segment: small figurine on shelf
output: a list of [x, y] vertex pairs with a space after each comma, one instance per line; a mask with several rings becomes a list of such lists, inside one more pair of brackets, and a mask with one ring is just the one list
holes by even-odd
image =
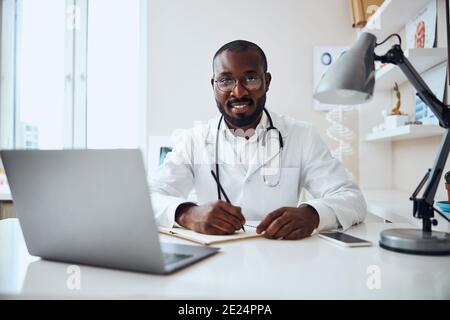
[[394, 129], [401, 126], [404, 126], [405, 124], [409, 119], [408, 120], [408, 115], [401, 112], [401, 95], [398, 84], [396, 83], [395, 82], [394, 91], [397, 99], [395, 104], [391, 110], [389, 114], [390, 115], [385, 116], [385, 123], [386, 129]]
[[394, 106], [391, 111], [390, 115], [402, 115], [402, 113], [400, 109], [401, 107], [401, 94], [399, 90], [398, 84], [395, 81], [394, 91], [396, 95], [397, 99], [397, 100]]

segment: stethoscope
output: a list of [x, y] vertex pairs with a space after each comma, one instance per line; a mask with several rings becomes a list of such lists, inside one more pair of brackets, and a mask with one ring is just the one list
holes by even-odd
[[[268, 186], [272, 188], [278, 186], [280, 182], [281, 178], [281, 155], [284, 145], [283, 139], [281, 133], [274, 125], [271, 117], [268, 111], [264, 107], [264, 111], [269, 121], [269, 127], [265, 131], [264, 135], [262, 139], [262, 146], [265, 147], [266, 145], [267, 134], [272, 130], [278, 133], [279, 146], [279, 150], [278, 155], [279, 156], [278, 161], [279, 166], [278, 167], [277, 176], [275, 182], [271, 182], [267, 179], [265, 174], [262, 175], [264, 183]], [[219, 169], [218, 156], [218, 152], [219, 136], [221, 124], [223, 119], [223, 114], [219, 121], [217, 128], [216, 140], [215, 159], [215, 172], [218, 180], [220, 181]], [[221, 194], [219, 186], [218, 189], [218, 199], [221, 199]]]

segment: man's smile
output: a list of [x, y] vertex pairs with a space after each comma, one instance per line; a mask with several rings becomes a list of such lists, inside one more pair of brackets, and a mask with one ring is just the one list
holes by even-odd
[[237, 115], [240, 114], [244, 114], [248, 112], [251, 108], [253, 105], [253, 101], [250, 99], [241, 99], [239, 100], [233, 100], [229, 102], [227, 104], [232, 113]]

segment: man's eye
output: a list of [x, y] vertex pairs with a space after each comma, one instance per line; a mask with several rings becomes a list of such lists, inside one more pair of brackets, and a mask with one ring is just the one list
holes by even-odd
[[230, 84], [234, 81], [231, 79], [221, 79], [220, 78], [219, 83], [223, 84], [227, 85], [225, 84]]
[[255, 76], [247, 76], [245, 79], [246, 82], [254, 82], [258, 80], [259, 79]]

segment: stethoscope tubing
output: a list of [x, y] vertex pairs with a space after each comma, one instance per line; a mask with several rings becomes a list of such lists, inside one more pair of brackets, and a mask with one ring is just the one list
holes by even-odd
[[[271, 130], [274, 130], [278, 132], [279, 143], [280, 149], [280, 155], [284, 146], [284, 142], [281, 133], [274, 125], [271, 117], [268, 111], [264, 108], [263, 110], [267, 116], [270, 126], [267, 128], [262, 141], [263, 146], [265, 146], [267, 133]], [[224, 116], [222, 115], [219, 121], [217, 128], [216, 140], [215, 151], [215, 171], [218, 181], [220, 181], [220, 176], [218, 158], [218, 152], [219, 138], [218, 140], [221, 124], [223, 120]], [[276, 184], [272, 186], [268, 184], [264, 176], [263, 177], [264, 183], [270, 187], [275, 187], [279, 184], [281, 176], [280, 171], [279, 174], [279, 178]], [[217, 185], [218, 199], [221, 200], [221, 193], [219, 185]], [[281, 158], [280, 160], [279, 167], [279, 171], [281, 170]]]

